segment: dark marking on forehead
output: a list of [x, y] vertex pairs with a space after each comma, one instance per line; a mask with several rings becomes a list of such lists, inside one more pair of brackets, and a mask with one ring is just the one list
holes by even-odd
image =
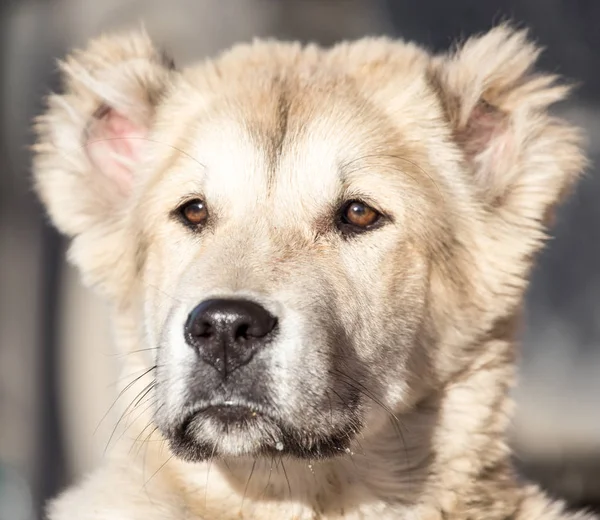
[[270, 191], [274, 185], [282, 154], [286, 144], [289, 140], [290, 118], [292, 103], [292, 97], [289, 92], [289, 82], [279, 75], [272, 78], [268, 85], [263, 87], [256, 93], [256, 97], [252, 96], [246, 101], [250, 104], [243, 108], [243, 122], [255, 146], [264, 153], [266, 160], [266, 179], [267, 189]]
[[289, 118], [291, 102], [288, 94], [282, 84], [279, 94], [275, 111], [275, 118], [273, 130], [271, 128], [269, 139], [269, 160], [267, 184], [267, 188], [270, 190], [274, 183], [281, 156], [289, 126]]
[[280, 94], [278, 102], [278, 130], [275, 137], [276, 141], [274, 144], [274, 150], [278, 158], [281, 154], [282, 148], [288, 129], [289, 115], [291, 102], [290, 101], [287, 92], [283, 91]]

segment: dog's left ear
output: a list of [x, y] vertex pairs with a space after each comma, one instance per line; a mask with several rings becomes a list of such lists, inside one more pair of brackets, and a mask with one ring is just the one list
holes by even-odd
[[46, 112], [37, 119], [36, 130], [38, 138], [34, 151], [33, 171], [37, 190], [53, 222], [59, 230], [72, 239], [70, 258], [80, 269], [86, 283], [97, 286], [110, 295], [127, 292], [124, 280], [133, 278], [124, 272], [124, 267], [133, 264], [133, 260], [125, 257], [136, 237], [123, 237], [128, 207], [132, 199], [136, 175], [141, 175], [140, 168], [157, 108], [175, 73], [171, 64], [153, 44], [144, 31], [103, 36], [90, 42], [86, 48], [72, 53], [60, 66], [64, 86], [62, 94], [50, 95]]
[[548, 221], [554, 207], [573, 184], [586, 164], [581, 149], [581, 137], [578, 130], [547, 113], [549, 106], [565, 98], [570, 87], [558, 84], [556, 76], [533, 73], [532, 68], [541, 50], [528, 40], [526, 32], [513, 30], [504, 25], [495, 28], [486, 34], [469, 39], [450, 54], [434, 58], [430, 77], [440, 96], [457, 141], [472, 172], [474, 181], [485, 203], [509, 222], [524, 228], [542, 228]]

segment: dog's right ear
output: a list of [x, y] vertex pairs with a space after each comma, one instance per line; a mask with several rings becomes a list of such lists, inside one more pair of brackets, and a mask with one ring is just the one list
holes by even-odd
[[36, 188], [53, 222], [59, 230], [74, 239], [70, 257], [81, 269], [87, 282], [96, 285], [111, 285], [108, 273], [116, 268], [122, 248], [118, 243], [118, 232], [122, 225], [124, 209], [132, 190], [136, 168], [144, 152], [145, 138], [152, 123], [156, 107], [172, 75], [172, 65], [152, 44], [145, 32], [137, 32], [121, 35], [105, 36], [91, 42], [85, 50], [75, 52], [60, 64], [64, 83], [64, 94], [49, 96], [47, 112], [36, 120], [37, 139], [33, 166]]

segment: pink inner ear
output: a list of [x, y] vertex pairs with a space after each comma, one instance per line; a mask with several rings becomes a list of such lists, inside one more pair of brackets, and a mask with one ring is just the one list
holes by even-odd
[[460, 139], [469, 158], [471, 159], [485, 151], [495, 137], [504, 130], [504, 115], [494, 108], [483, 102], [479, 102], [473, 109], [466, 126], [460, 133]]
[[459, 141], [462, 145], [467, 158], [472, 164], [474, 168], [475, 179], [487, 195], [492, 199], [500, 195], [505, 188], [506, 180], [504, 176], [508, 168], [507, 161], [510, 162], [514, 158], [513, 137], [506, 114], [482, 101], [480, 101], [473, 109], [466, 126], [458, 134]]
[[89, 159], [96, 169], [107, 178], [115, 183], [118, 189], [125, 195], [130, 193], [133, 182], [133, 171], [136, 165], [140, 161], [147, 131], [143, 126], [134, 123], [130, 119], [111, 108], [103, 107], [96, 115], [87, 132], [86, 148]]

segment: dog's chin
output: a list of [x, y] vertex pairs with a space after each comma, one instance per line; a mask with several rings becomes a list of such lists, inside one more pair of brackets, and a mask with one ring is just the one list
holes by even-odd
[[185, 461], [193, 462], [232, 457], [287, 456], [302, 459], [314, 460], [335, 457], [348, 452], [351, 441], [356, 431], [349, 425], [326, 430], [324, 426], [317, 431], [309, 431], [297, 429], [256, 407], [245, 405], [232, 405], [220, 404], [203, 407], [190, 413], [177, 427], [170, 430], [167, 434], [171, 449], [174, 455]]

